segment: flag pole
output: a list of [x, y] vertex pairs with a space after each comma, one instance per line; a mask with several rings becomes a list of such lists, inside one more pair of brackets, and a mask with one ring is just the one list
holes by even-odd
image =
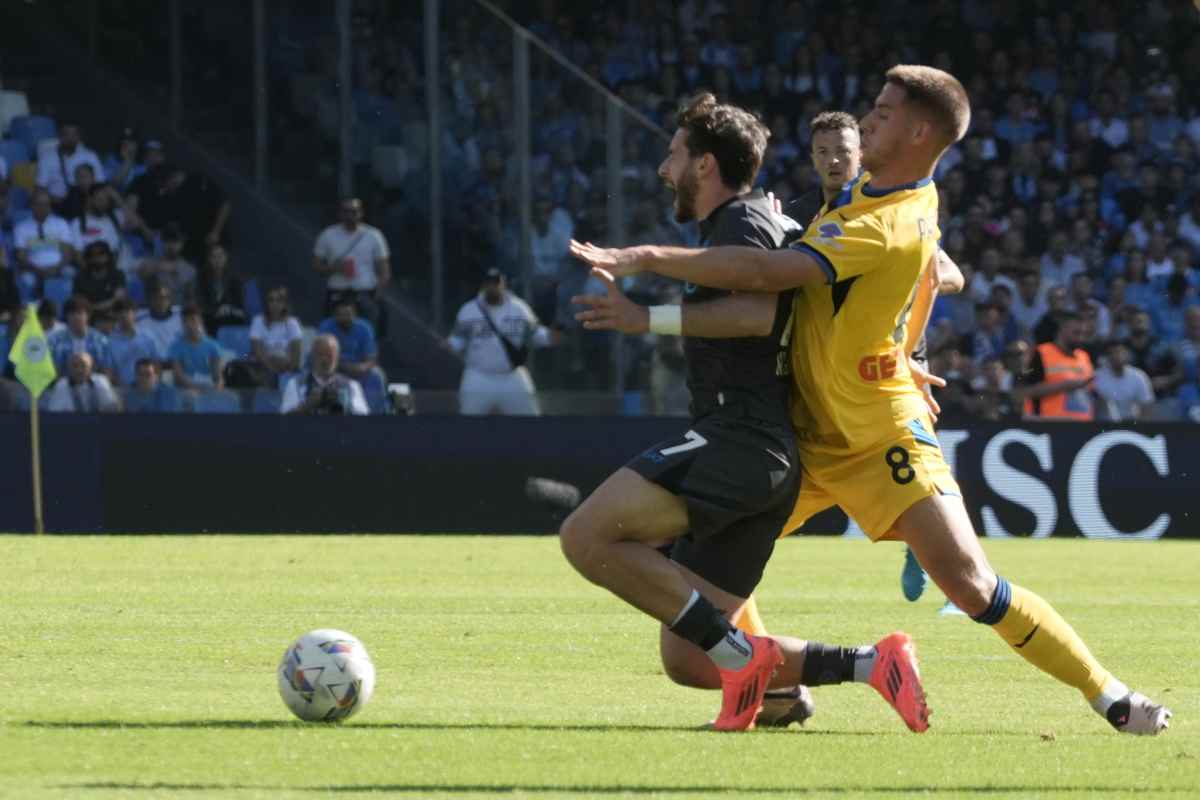
[[42, 491], [39, 424], [39, 414], [37, 398], [32, 398], [30, 419], [31, 424], [33, 505], [36, 535], [44, 535], [43, 500]]

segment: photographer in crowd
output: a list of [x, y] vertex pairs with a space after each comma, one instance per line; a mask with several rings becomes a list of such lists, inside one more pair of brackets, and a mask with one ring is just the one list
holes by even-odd
[[311, 356], [311, 368], [288, 382], [282, 399], [281, 413], [290, 414], [333, 415], [369, 415], [361, 384], [338, 371], [340, 351], [337, 339], [333, 335], [322, 334], [313, 341]]

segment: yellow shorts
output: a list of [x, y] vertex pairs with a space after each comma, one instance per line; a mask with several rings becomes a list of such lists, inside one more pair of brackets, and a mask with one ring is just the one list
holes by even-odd
[[802, 475], [800, 492], [794, 510], [781, 535], [786, 535], [796, 530], [815, 514], [835, 505], [856, 521], [874, 542], [891, 530], [898, 517], [917, 502], [929, 496], [962, 494], [941, 451], [930, 419], [926, 416], [896, 429], [894, 436], [857, 452], [802, 454]]

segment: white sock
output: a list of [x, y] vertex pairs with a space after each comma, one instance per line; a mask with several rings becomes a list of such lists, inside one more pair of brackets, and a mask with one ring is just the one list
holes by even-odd
[[672, 628], [680, 622], [686, 614], [700, 599], [699, 591], [693, 590], [682, 608], [676, 616], [667, 627]]
[[739, 629], [733, 628], [716, 645], [706, 651], [717, 667], [726, 670], [739, 670], [743, 668], [749, 663], [752, 653], [752, 646], [744, 633]]
[[1106, 716], [1109, 709], [1112, 705], [1127, 696], [1131, 692], [1126, 685], [1114, 678], [1110, 677], [1097, 697], [1091, 701], [1092, 708], [1102, 716]]
[[877, 659], [877, 649], [873, 646], [863, 646], [858, 648], [855, 655], [854, 672], [854, 682], [868, 683]]

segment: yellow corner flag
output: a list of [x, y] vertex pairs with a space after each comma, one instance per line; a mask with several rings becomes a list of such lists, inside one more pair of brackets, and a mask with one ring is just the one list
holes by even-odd
[[30, 305], [27, 310], [24, 321], [14, 341], [8, 357], [15, 366], [15, 376], [31, 393], [36, 400], [57, 377], [45, 335], [38, 319], [35, 306]]

